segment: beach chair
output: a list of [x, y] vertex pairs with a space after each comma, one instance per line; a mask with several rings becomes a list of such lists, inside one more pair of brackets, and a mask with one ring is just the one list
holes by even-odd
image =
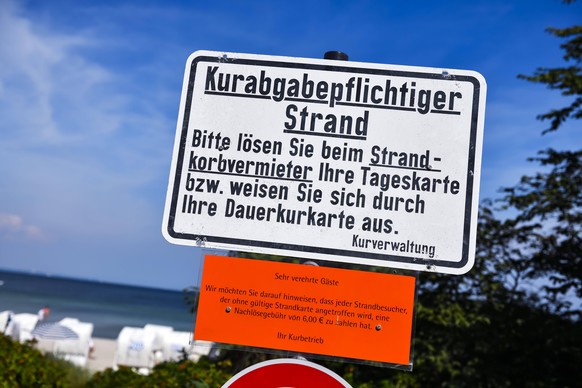
[[83, 367], [86, 366], [90, 350], [90, 344], [92, 343], [93, 323], [82, 322], [75, 318], [66, 317], [59, 321], [60, 324], [69, 328], [78, 334], [78, 338], [74, 339], [60, 340], [54, 341], [54, 343], [52, 352], [55, 356], [68, 361], [75, 365]]
[[164, 361], [177, 361], [183, 358], [184, 353], [189, 356], [192, 348], [190, 344], [191, 334], [190, 332], [178, 331], [173, 331], [169, 333], [165, 333], [163, 340], [162, 352]]
[[155, 364], [154, 351], [154, 343], [156, 336], [155, 332], [151, 330], [147, 331], [142, 328], [126, 326], [122, 328], [117, 339], [117, 347], [113, 363], [115, 369], [119, 366], [125, 366], [135, 368], [139, 372], [143, 374], [147, 374]]
[[203, 356], [209, 356], [213, 349], [214, 343], [209, 341], [195, 340], [192, 345], [190, 355], [190, 360], [197, 362]]
[[152, 324], [146, 324], [144, 327], [144, 332], [150, 333], [154, 333], [154, 340], [152, 344], [152, 349], [154, 360], [154, 364], [157, 364], [165, 360], [163, 354], [163, 349], [164, 345], [165, 337], [173, 332], [173, 328], [169, 326], [158, 325]]
[[19, 341], [19, 342], [24, 343], [33, 339], [31, 332], [35, 327], [38, 321], [38, 317], [37, 314], [23, 313], [14, 314], [12, 320], [13, 318], [12, 338]]
[[13, 317], [14, 315], [13, 311], [7, 310], [5, 311], [0, 312], [0, 332], [4, 334], [5, 336], [12, 337], [12, 333], [14, 325]]

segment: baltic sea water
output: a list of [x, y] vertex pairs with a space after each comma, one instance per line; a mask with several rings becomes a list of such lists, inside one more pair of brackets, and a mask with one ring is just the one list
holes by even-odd
[[41, 275], [35, 275], [16, 272], [0, 271], [0, 311], [10, 310], [16, 313], [30, 313], [35, 314], [46, 305], [50, 308], [49, 322], [56, 321], [66, 317], [76, 318], [80, 321], [94, 323], [93, 337], [116, 339], [123, 326], [143, 327], [146, 323], [173, 327], [175, 331], [193, 331], [193, 317], [184, 299], [184, 293], [180, 291], [158, 289], [123, 285]]

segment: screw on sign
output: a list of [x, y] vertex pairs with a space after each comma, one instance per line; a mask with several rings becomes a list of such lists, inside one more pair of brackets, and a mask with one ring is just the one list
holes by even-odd
[[339, 376], [333, 372], [319, 365], [308, 361], [297, 359], [275, 359], [256, 364], [240, 372], [226, 383], [222, 388], [352, 388], [349, 384]]

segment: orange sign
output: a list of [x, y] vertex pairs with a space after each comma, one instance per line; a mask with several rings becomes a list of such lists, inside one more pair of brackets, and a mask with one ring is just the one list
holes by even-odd
[[397, 364], [409, 364], [412, 330], [415, 284], [415, 277], [257, 260], [208, 255], [205, 258], [194, 339], [223, 343]]

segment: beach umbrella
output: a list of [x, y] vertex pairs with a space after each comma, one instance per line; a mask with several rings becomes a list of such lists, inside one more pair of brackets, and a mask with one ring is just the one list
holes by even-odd
[[68, 327], [62, 325], [58, 323], [41, 323], [34, 328], [31, 332], [32, 335], [39, 338], [51, 340], [61, 340], [76, 339], [79, 337], [77, 333]]

